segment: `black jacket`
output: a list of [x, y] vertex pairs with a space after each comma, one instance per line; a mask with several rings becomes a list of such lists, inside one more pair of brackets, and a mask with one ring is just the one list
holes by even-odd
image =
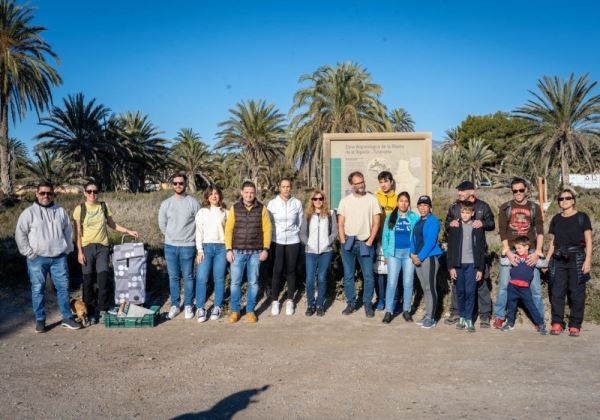
[[[474, 219], [482, 221], [483, 228], [478, 230], [491, 231], [495, 230], [495, 226], [494, 215], [489, 205], [484, 201], [477, 199], [474, 203]], [[449, 232], [449, 225], [452, 220], [460, 220], [460, 203], [457, 199], [449, 208], [445, 221], [445, 229], [448, 234]], [[483, 240], [487, 247], [484, 233]]]
[[[447, 260], [448, 268], [459, 267], [461, 266], [462, 252], [462, 240], [463, 236], [462, 229], [462, 221], [457, 229], [450, 227], [448, 230], [448, 243]], [[482, 228], [472, 230], [472, 242], [474, 266], [479, 271], [485, 271], [485, 253], [486, 249], [485, 236], [485, 232]]]

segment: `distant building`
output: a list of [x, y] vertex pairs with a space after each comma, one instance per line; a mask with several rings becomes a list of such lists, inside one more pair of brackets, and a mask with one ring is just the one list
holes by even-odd
[[587, 189], [600, 189], [600, 173], [594, 174], [569, 174], [569, 185], [575, 186]]

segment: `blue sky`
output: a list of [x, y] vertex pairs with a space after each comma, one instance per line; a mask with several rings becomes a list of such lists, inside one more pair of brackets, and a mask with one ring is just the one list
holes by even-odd
[[[298, 78], [324, 65], [347, 61], [357, 62], [372, 73], [373, 81], [383, 86], [382, 100], [389, 108], [404, 107], [412, 114], [417, 131], [432, 131], [434, 140], [443, 140], [445, 130], [459, 124], [466, 116], [513, 110], [527, 101], [538, 79], [544, 75], [568, 76], [588, 72], [592, 80], [600, 79], [600, 53], [599, 6], [594, 2], [537, 1], [533, 2], [429, 1], [416, 2], [388, 1], [188, 1], [120, 0], [84, 1], [38, 0], [30, 3], [37, 8], [36, 23], [49, 28], [44, 37], [61, 59], [58, 69], [65, 84], [53, 91], [55, 105], [61, 105], [63, 97], [80, 92], [109, 107], [115, 113], [140, 110], [171, 139], [180, 128], [191, 127], [209, 144], [214, 144], [219, 123], [228, 118], [228, 110], [243, 99], [265, 99], [287, 114], [299, 85]], [[37, 142], [31, 139], [42, 130], [32, 111], [25, 120], [11, 128], [10, 134], [33, 146]]]

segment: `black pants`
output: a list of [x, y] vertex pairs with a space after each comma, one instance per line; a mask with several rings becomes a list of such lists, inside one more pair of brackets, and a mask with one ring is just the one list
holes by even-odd
[[281, 278], [285, 266], [285, 271], [287, 282], [287, 299], [293, 299], [296, 288], [296, 269], [298, 257], [300, 249], [300, 243], [285, 245], [275, 243], [271, 248], [274, 261], [271, 294], [272, 300], [278, 300], [281, 287]]
[[[96, 309], [103, 311], [110, 309], [111, 305], [108, 267], [109, 251], [109, 247], [99, 244], [90, 244], [83, 247], [83, 252], [86, 259], [86, 264], [82, 267], [83, 277], [83, 300], [88, 306], [90, 313], [94, 313]], [[96, 295], [95, 285], [97, 279], [98, 292]]]
[[586, 292], [586, 282], [579, 283], [577, 272], [577, 268], [575, 264], [565, 264], [561, 262], [555, 261], [555, 276], [551, 285], [551, 301], [552, 323], [558, 323], [564, 328], [565, 325], [564, 320], [565, 298], [568, 298], [570, 310], [569, 319], [569, 327], [581, 328], [584, 315]]

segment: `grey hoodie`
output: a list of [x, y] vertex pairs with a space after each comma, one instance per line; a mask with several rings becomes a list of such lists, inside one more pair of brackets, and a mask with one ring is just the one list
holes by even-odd
[[72, 252], [74, 247], [73, 240], [73, 232], [71, 222], [68, 214], [65, 209], [55, 204], [49, 207], [43, 207], [35, 203], [22, 212], [17, 222], [15, 237], [16, 242], [20, 253], [29, 258], [33, 256], [55, 257], [64, 253], [68, 253]]

